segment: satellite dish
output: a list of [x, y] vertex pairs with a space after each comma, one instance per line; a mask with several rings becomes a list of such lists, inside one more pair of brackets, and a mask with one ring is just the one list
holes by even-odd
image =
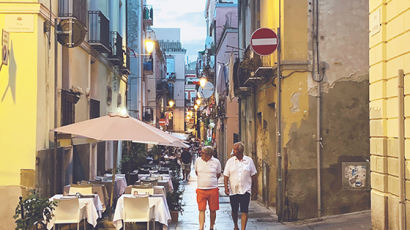
[[200, 95], [201, 98], [208, 98], [213, 94], [214, 90], [214, 85], [210, 82], [208, 82], [206, 83], [204, 88], [200, 87], [198, 91]]
[[71, 48], [78, 46], [83, 42], [86, 34], [86, 30], [84, 25], [81, 23], [75, 18], [70, 18], [66, 19], [62, 19], [58, 25], [57, 39], [59, 43], [60, 43], [64, 46]]

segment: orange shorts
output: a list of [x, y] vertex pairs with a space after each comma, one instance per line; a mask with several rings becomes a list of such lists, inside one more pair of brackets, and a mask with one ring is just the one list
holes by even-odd
[[219, 189], [217, 188], [213, 188], [215, 189], [198, 189], [196, 190], [197, 196], [198, 210], [201, 211], [205, 211], [206, 209], [207, 202], [208, 202], [209, 208], [212, 212], [213, 211], [219, 210]]

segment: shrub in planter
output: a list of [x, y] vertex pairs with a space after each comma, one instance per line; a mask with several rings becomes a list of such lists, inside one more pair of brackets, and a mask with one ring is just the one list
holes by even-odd
[[41, 198], [38, 193], [34, 190], [32, 190], [30, 195], [24, 199], [20, 196], [20, 201], [18, 205], [15, 210], [15, 214], [13, 217], [17, 226], [16, 225], [16, 230], [22, 229], [23, 230], [29, 230], [46, 229], [46, 225], [51, 219], [53, 215], [52, 212], [55, 208], [57, 202], [50, 201], [46, 198]]
[[174, 190], [173, 192], [167, 192], [167, 202], [169, 209], [171, 213], [172, 221], [177, 223], [178, 219], [178, 214], [179, 212], [183, 213], [182, 203], [182, 199], [183, 189], [181, 189], [180, 185], [180, 181], [181, 181], [179, 177], [172, 177], [172, 182]]

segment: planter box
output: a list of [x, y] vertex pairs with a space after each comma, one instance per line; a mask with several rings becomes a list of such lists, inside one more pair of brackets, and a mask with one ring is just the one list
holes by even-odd
[[179, 211], [170, 211], [171, 217], [172, 222], [176, 223], [177, 221], [178, 223]]

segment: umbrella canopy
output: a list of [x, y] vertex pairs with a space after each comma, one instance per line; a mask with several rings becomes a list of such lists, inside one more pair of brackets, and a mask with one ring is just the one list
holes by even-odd
[[190, 147], [177, 138], [150, 125], [129, 116], [114, 115], [110, 114], [105, 116], [80, 122], [57, 128], [54, 130], [57, 132], [76, 135], [90, 138], [102, 141], [129, 141], [152, 144], [180, 147]]
[[[80, 122], [57, 128], [53, 131], [57, 132], [76, 135], [103, 141], [130, 141], [143, 143], [154, 144], [178, 147], [190, 147], [177, 138], [154, 127], [141, 121], [127, 115], [111, 114], [105, 116]], [[117, 156], [117, 148], [114, 148], [114, 165], [112, 175], [112, 184], [113, 182], [110, 201], [110, 213], [113, 201], [114, 185], [116, 168]]]

